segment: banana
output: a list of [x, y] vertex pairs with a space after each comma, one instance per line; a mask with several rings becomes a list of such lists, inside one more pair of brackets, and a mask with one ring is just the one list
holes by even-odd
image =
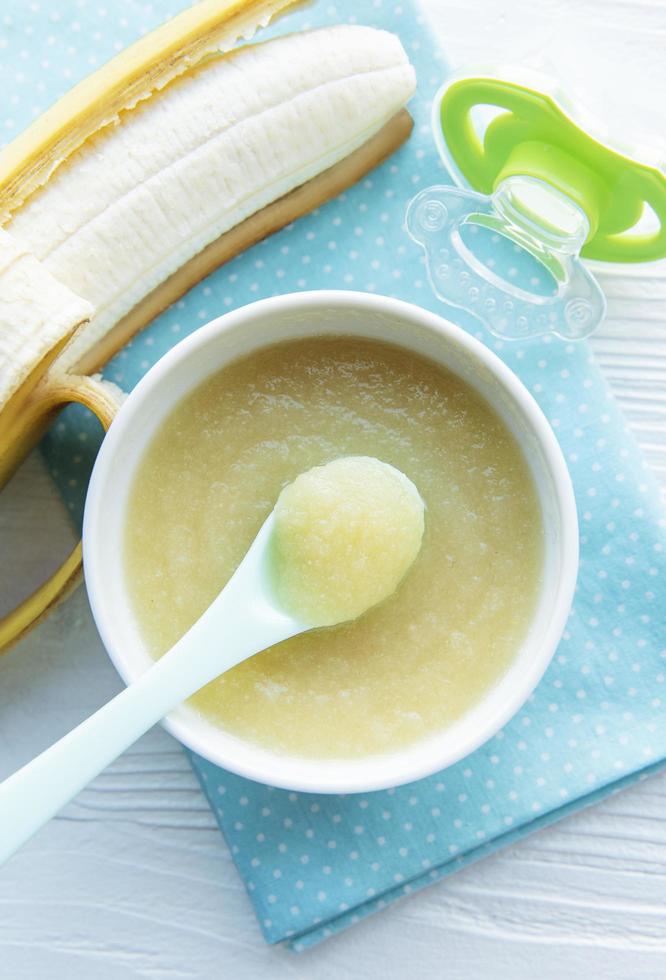
[[[258, 29], [296, 4], [299, 0], [201, 0], [115, 56], [107, 64], [74, 87], [0, 152], [0, 223], [6, 227], [28, 199], [48, 182], [62, 165], [100, 131], [119, 124], [121, 116], [155, 95], [215, 52], [227, 52], [241, 39], [250, 39]], [[64, 283], [59, 283], [26, 247], [3, 231], [0, 241], [0, 487], [36, 441], [45, 424], [37, 424], [34, 393], [47, 373], [54, 374], [56, 360], [77, 328], [91, 318], [92, 309], [85, 299], [75, 297]], [[135, 331], [147, 322], [149, 310], [142, 322], [135, 321]], [[183, 282], [183, 292], [194, 280]], [[51, 398], [41, 398], [42, 404], [50, 404]]]
[[40, 260], [47, 271], [94, 306], [95, 314], [60, 357], [62, 366], [73, 366], [123, 317], [150, 292], [214, 240], [256, 212], [341, 161], [376, 134], [404, 105], [414, 90], [414, 73], [398, 39], [387, 32], [359, 26], [339, 26], [285, 36], [208, 60], [129, 112], [121, 113], [118, 123], [86, 141], [14, 215], [5, 228]]
[[[289, 35], [263, 43], [234, 47], [300, 0], [202, 0], [121, 53], [74, 88], [0, 153], [0, 486], [9, 477], [63, 404], [77, 400], [96, 413], [105, 428], [110, 424], [121, 394], [101, 379], [89, 376], [153, 317], [223, 261], [346, 189], [408, 138], [413, 122], [404, 107], [415, 87], [414, 72], [398, 39], [387, 32], [358, 26], [341, 26]], [[77, 581], [82, 553], [79, 544], [58, 571], [18, 608], [0, 620], [0, 651], [21, 636]]]
[[4, 221], [38, 187], [44, 184], [59, 165], [91, 136], [103, 127], [118, 121], [121, 112], [135, 107], [212, 53], [230, 51], [238, 41], [251, 39], [255, 33], [302, 0], [200, 0], [122, 51], [101, 68], [75, 86], [0, 152], [0, 222]]

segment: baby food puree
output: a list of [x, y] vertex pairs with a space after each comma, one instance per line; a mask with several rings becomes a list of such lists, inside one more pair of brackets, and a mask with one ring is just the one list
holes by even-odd
[[[289, 341], [259, 351], [220, 370], [184, 399], [160, 427], [137, 471], [128, 507], [124, 558], [134, 611], [149, 651], [158, 658], [190, 627], [225, 585], [286, 485], [276, 509], [275, 567], [283, 601], [308, 621], [324, 624], [339, 618], [340, 608], [352, 617], [401, 583], [393, 595], [351, 622], [306, 633], [266, 650], [215, 680], [191, 699], [192, 708], [232, 734], [290, 754], [318, 758], [349, 758], [399, 749], [444, 729], [478, 702], [509, 666], [526, 633], [539, 591], [544, 533], [538, 500], [523, 454], [503, 422], [469, 385], [426, 359], [384, 342], [340, 337]], [[333, 500], [317, 467], [334, 460], [346, 493]], [[359, 479], [371, 480], [377, 511], [369, 520], [359, 517]], [[318, 520], [322, 546], [305, 554], [298, 544]], [[368, 456], [378, 457], [370, 477], [360, 477]], [[420, 497], [393, 467], [412, 480], [426, 506], [425, 527]], [[349, 547], [349, 534], [358, 535], [359, 548]], [[321, 591], [321, 574], [335, 589]]]
[[276, 590], [283, 608], [303, 622], [319, 626], [326, 626], [354, 619], [373, 606], [392, 595], [419, 552], [424, 531], [423, 502], [411, 481], [393, 467], [370, 457], [343, 457], [300, 475], [281, 492], [276, 506], [273, 551]]

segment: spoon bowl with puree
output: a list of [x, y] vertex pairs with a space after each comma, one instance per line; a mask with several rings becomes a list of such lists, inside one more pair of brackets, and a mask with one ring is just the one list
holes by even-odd
[[303, 473], [283, 489], [278, 500], [231, 579], [204, 613], [163, 657], [138, 679], [84, 722], [0, 785], [0, 864], [7, 859], [95, 776], [169, 711], [216, 677], [264, 649], [300, 633], [353, 620], [392, 595], [418, 555], [423, 537], [425, 504], [413, 483], [401, 471], [375, 458], [342, 457]]

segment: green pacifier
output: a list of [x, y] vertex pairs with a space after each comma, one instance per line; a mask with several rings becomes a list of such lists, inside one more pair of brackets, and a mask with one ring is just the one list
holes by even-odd
[[[476, 315], [495, 335], [517, 339], [551, 332], [568, 339], [582, 338], [595, 330], [605, 314], [605, 299], [598, 284], [580, 257], [615, 262], [642, 262], [666, 257], [666, 177], [661, 171], [612, 150], [580, 128], [551, 95], [522, 84], [491, 77], [453, 78], [438, 91], [433, 108], [433, 127], [440, 154], [458, 186], [436, 186], [425, 189], [412, 200], [407, 211], [407, 230], [425, 250], [431, 283], [440, 300]], [[539, 293], [497, 271], [494, 262], [476, 254], [470, 235], [482, 228], [512, 243], [516, 252], [526, 252], [554, 284], [550, 294]], [[644, 229], [646, 216], [652, 221], [648, 230]]]

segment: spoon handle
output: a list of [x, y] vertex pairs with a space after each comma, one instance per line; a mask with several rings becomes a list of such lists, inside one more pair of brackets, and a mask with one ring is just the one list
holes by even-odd
[[174, 707], [221, 673], [260, 651], [310, 627], [296, 621], [273, 604], [270, 582], [265, 570], [265, 556], [272, 531], [272, 513], [264, 524], [237, 570], [220, 594], [190, 629], [167, 653], [126, 689], [31, 762], [0, 784], [0, 865], [8, 858], [96, 775]]
[[6, 860], [46, 822], [93, 778], [182, 699], [182, 678], [183, 668], [180, 657], [172, 658], [167, 654], [135, 682], [28, 764], [0, 784], [0, 865]]

